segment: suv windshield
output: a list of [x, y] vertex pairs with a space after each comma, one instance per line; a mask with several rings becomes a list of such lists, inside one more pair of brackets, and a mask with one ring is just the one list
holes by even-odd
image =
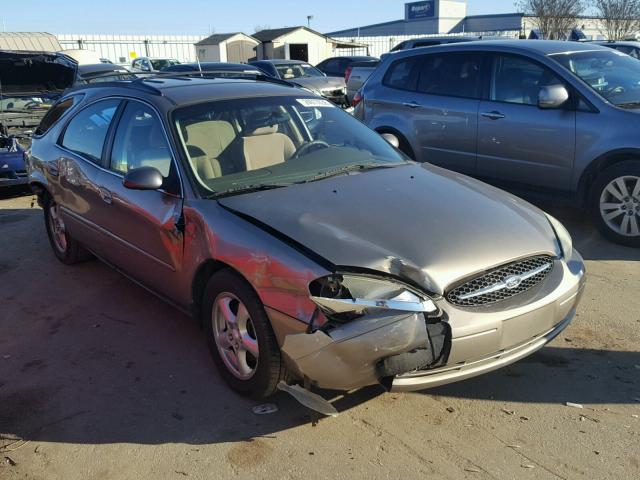
[[640, 107], [640, 62], [626, 54], [613, 50], [602, 51], [598, 50], [575, 52], [550, 55], [559, 63], [585, 82], [606, 100], [620, 107]]
[[324, 76], [323, 73], [314, 67], [308, 64], [283, 64], [275, 66], [281, 78], [287, 80], [296, 78], [309, 77], [313, 77]]
[[155, 60], [151, 60], [151, 62], [153, 70], [162, 70], [162, 69], [173, 65], [177, 65], [181, 63], [180, 62], [174, 59], [153, 59]]
[[177, 109], [173, 116], [177, 132], [192, 170], [205, 196], [214, 197], [260, 189], [284, 187], [297, 183], [305, 183], [336, 175], [375, 168], [392, 167], [407, 163], [403, 156], [377, 134], [343, 111], [324, 99], [282, 96], [278, 97], [239, 99], [206, 103]]

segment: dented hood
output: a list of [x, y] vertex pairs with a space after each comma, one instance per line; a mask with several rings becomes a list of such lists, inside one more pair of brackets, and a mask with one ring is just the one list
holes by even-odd
[[540, 254], [558, 255], [556, 237], [544, 213], [516, 197], [465, 176], [429, 165], [411, 164], [390, 169], [375, 170], [329, 178], [312, 183], [219, 199], [220, 204], [228, 209], [257, 220], [319, 255], [337, 267], [368, 269], [401, 277], [434, 293], [443, 293], [449, 285], [472, 274], [524, 257]]

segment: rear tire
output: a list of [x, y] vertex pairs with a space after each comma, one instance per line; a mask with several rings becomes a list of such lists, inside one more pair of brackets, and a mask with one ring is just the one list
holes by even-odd
[[55, 255], [62, 263], [69, 265], [85, 261], [91, 258], [91, 254], [78, 243], [66, 230], [59, 206], [51, 197], [47, 196], [44, 200], [43, 205], [44, 218], [47, 233], [50, 244]]
[[229, 386], [240, 393], [258, 399], [266, 398], [274, 393], [280, 380], [285, 379], [285, 370], [278, 344], [269, 320], [260, 299], [253, 289], [242, 277], [230, 270], [222, 270], [211, 277], [205, 289], [202, 305], [202, 313], [209, 350], [220, 373]]
[[593, 222], [601, 233], [610, 240], [616, 243], [632, 247], [640, 247], [640, 161], [633, 160], [618, 163], [600, 172], [596, 178], [591, 191], [589, 207]]

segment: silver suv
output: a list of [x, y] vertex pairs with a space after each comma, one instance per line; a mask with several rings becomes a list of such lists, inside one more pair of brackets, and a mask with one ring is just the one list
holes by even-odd
[[546, 41], [509, 41], [501, 40], [464, 43], [399, 52], [386, 56], [357, 96], [356, 116], [378, 132], [393, 134], [398, 138], [400, 149], [413, 158], [477, 177], [519, 193], [542, 195], [555, 201], [564, 198], [590, 210], [594, 222], [603, 234], [613, 241], [632, 246], [640, 245], [640, 62], [621, 52], [592, 44]]

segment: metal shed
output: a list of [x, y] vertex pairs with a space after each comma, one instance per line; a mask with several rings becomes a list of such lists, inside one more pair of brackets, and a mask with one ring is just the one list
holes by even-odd
[[256, 57], [256, 48], [260, 42], [254, 38], [241, 32], [214, 34], [202, 40], [195, 44], [199, 61], [246, 63]]
[[0, 50], [27, 51], [43, 51], [54, 52], [62, 49], [55, 35], [43, 32], [0, 32]]

